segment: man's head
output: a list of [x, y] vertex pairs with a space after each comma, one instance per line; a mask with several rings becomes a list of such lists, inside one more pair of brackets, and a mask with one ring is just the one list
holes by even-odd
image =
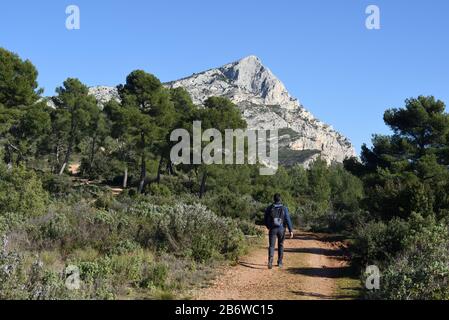
[[277, 193], [277, 194], [274, 195], [274, 203], [281, 203], [282, 199], [281, 201], [281, 195]]

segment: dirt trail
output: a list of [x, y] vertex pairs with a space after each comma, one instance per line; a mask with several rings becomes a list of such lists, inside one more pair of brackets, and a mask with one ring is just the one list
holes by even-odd
[[223, 268], [221, 275], [212, 282], [209, 287], [196, 290], [193, 294], [193, 299], [208, 300], [292, 300], [317, 299], [348, 299], [354, 296], [341, 293], [346, 289], [353, 288], [342, 288], [348, 285], [350, 270], [341, 242], [330, 239], [329, 236], [310, 233], [299, 232], [292, 240], [285, 241], [284, 268], [280, 269], [276, 267], [272, 270], [268, 270], [266, 265], [267, 259], [267, 244], [260, 245], [253, 249], [249, 255], [241, 259], [237, 266]]

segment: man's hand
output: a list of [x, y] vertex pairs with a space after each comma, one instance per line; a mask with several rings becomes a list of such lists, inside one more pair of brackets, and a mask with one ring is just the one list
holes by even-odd
[[290, 239], [293, 239], [294, 237], [294, 233], [292, 232], [290, 232]]

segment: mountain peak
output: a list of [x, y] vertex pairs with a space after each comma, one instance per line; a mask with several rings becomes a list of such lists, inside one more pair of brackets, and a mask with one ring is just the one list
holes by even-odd
[[190, 94], [194, 102], [202, 105], [206, 99], [212, 96], [218, 96], [227, 97], [239, 107], [250, 129], [264, 130], [271, 129], [277, 129], [289, 136], [286, 143], [288, 152], [293, 151], [301, 155], [298, 159], [296, 155], [291, 157], [306, 165], [319, 156], [330, 163], [335, 162], [341, 162], [347, 157], [355, 156], [355, 152], [350, 143], [345, 137], [317, 119], [300, 104], [298, 100], [291, 96], [284, 85], [262, 62], [257, 56], [251, 55], [239, 60], [214, 69], [195, 74], [189, 77], [168, 83], [167, 87], [184, 87]]
[[258, 57], [254, 55], [251, 55], [236, 62], [228, 64], [218, 69], [228, 80], [228, 81], [241, 90], [256, 97], [263, 99], [263, 103], [267, 105], [281, 105], [294, 107], [298, 106], [291, 103], [294, 101], [289, 95], [283, 83], [272, 73], [270, 69], [266, 68]]
[[238, 61], [238, 63], [247, 63], [262, 64], [261, 59], [255, 55], [250, 55], [248, 56], [243, 58]]

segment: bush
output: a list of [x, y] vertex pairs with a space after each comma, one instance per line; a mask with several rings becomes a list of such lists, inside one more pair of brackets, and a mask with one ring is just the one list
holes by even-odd
[[27, 232], [27, 236], [34, 249], [43, 249], [60, 248], [65, 252], [88, 247], [97, 250], [101, 253], [107, 253], [117, 246], [119, 242], [126, 238], [127, 234], [121, 234], [128, 231], [129, 220], [126, 215], [111, 210], [107, 211], [102, 209], [98, 209], [83, 201], [72, 204], [65, 201], [54, 203], [48, 210], [47, 215], [33, 221], [24, 226]]
[[109, 254], [115, 255], [119, 255], [124, 254], [135, 252], [141, 249], [140, 245], [138, 243], [128, 239], [120, 241], [109, 251]]
[[34, 260], [29, 267], [23, 255], [13, 252], [8, 252], [6, 237], [0, 240], [0, 300], [38, 300], [61, 299], [66, 299], [70, 298], [70, 293], [66, 288], [61, 275], [43, 268], [43, 264], [38, 260]]
[[44, 189], [53, 195], [58, 196], [68, 195], [72, 190], [73, 184], [71, 178], [66, 175], [47, 174], [42, 176], [42, 181]]
[[107, 259], [108, 263], [111, 267], [114, 280], [117, 284], [117, 286], [129, 283], [135, 286], [139, 286], [139, 284], [145, 277], [145, 273], [149, 265], [153, 264], [154, 260], [153, 256], [150, 252], [140, 249], [136, 249], [136, 250], [121, 254], [116, 254], [112, 255]]
[[170, 197], [172, 194], [170, 190], [167, 186], [161, 184], [153, 183], [149, 186], [148, 190], [150, 195], [153, 195], [163, 197]]
[[256, 217], [257, 213], [260, 209], [260, 204], [253, 200], [251, 196], [244, 196], [236, 194], [231, 193], [229, 191], [209, 196], [204, 200], [204, 204], [211, 210], [215, 213], [222, 217], [237, 218], [249, 220]]
[[144, 271], [143, 279], [140, 283], [140, 287], [149, 289], [152, 288], [160, 288], [165, 289], [168, 276], [168, 269], [166, 265], [161, 263], [154, 263], [146, 267]]
[[352, 212], [346, 212], [336, 211], [332, 213], [334, 214], [329, 215], [328, 225], [329, 231], [347, 234], [350, 234], [360, 226], [365, 223], [366, 217], [366, 213], [360, 211]]
[[245, 236], [249, 236], [262, 237], [264, 234], [263, 229], [264, 231], [264, 228], [256, 227], [254, 224], [254, 223], [244, 220], [237, 220], [237, 225], [238, 223], [239, 228], [244, 234]]
[[9, 170], [2, 164], [0, 164], [0, 222], [4, 216], [8, 216], [8, 220], [23, 221], [29, 218], [41, 216], [45, 211], [46, 205], [48, 202], [48, 195], [43, 188], [41, 182], [33, 171], [27, 170], [21, 167]]
[[361, 225], [355, 231], [354, 238], [354, 243], [352, 247], [353, 255], [353, 262], [362, 268], [368, 265], [379, 265], [385, 261], [388, 261], [404, 248], [406, 237], [409, 231], [409, 227], [408, 223], [398, 218], [385, 223], [386, 222], [371, 222]]
[[359, 204], [364, 196], [362, 181], [348, 172], [340, 165], [334, 165], [330, 167], [322, 161], [316, 161], [307, 173], [307, 179], [308, 183], [306, 191], [306, 195], [298, 195], [298, 200], [299, 204], [296, 214], [301, 220], [301, 224], [315, 231], [336, 232], [352, 232], [356, 226], [364, 220], [364, 216], [361, 212]]
[[243, 233], [238, 226], [237, 222], [231, 219], [219, 217], [200, 204], [194, 205], [178, 204], [174, 206], [155, 206], [145, 202], [141, 202], [131, 208], [130, 213], [143, 219], [138, 237], [138, 241], [144, 246], [149, 246], [154, 245], [162, 250], [172, 250], [192, 257], [198, 261], [203, 262], [222, 256], [232, 259], [236, 258], [240, 253], [244, 243], [244, 237]]
[[[81, 176], [88, 179], [93, 180], [98, 180], [113, 181], [117, 177], [123, 175], [123, 165], [121, 162], [106, 155], [102, 151], [96, 154], [93, 164], [90, 168], [90, 157], [82, 157], [79, 171]], [[120, 184], [122, 183], [123, 179], [121, 179]]]
[[411, 221], [411, 230], [410, 235], [406, 237], [406, 244], [405, 249], [392, 259], [384, 264], [381, 280], [381, 287], [379, 291], [369, 293], [367, 297], [379, 299], [410, 300], [445, 300], [449, 299], [449, 234], [447, 225], [443, 223], [436, 223], [432, 218], [425, 220], [415, 216], [413, 221]]
[[170, 192], [170, 194], [174, 194], [178, 195], [187, 193], [191, 193], [190, 192], [189, 188], [186, 187], [187, 182], [186, 181], [181, 175], [181, 177], [175, 176], [162, 176], [161, 180], [159, 185], [166, 187]]
[[292, 219], [296, 218], [298, 220], [298, 224], [304, 229], [309, 229], [315, 232], [319, 232], [338, 233], [350, 235], [352, 236], [355, 230], [364, 223], [367, 218], [366, 213], [360, 211], [350, 212], [333, 210], [325, 211], [321, 211], [322, 208], [314, 202], [308, 201], [301, 206], [296, 213], [292, 215]]

